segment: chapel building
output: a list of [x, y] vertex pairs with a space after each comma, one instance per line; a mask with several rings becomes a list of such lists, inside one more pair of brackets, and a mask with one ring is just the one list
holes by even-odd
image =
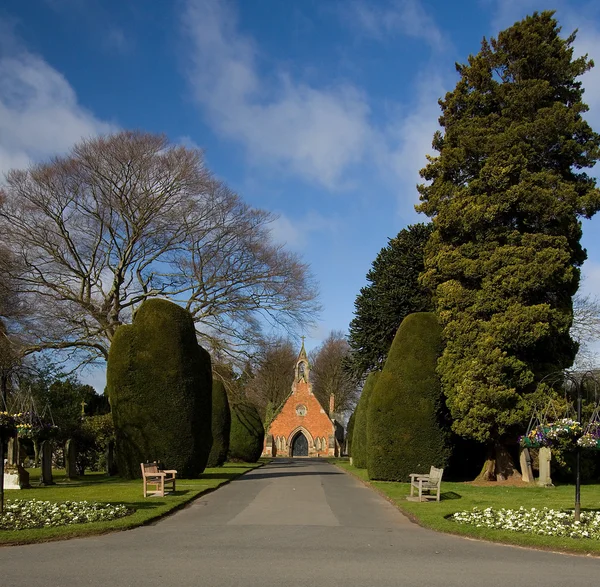
[[334, 418], [334, 395], [330, 396], [329, 414], [323, 407], [313, 392], [309, 377], [310, 373], [310, 366], [303, 343], [295, 367], [295, 375], [290, 394], [284, 402], [270, 425], [265, 438], [263, 457], [310, 457], [339, 456], [343, 437], [343, 428]]

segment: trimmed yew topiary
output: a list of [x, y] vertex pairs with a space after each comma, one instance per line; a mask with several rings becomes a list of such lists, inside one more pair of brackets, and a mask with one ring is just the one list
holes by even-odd
[[229, 451], [229, 459], [247, 462], [257, 462], [262, 453], [265, 431], [259, 413], [253, 405], [246, 403], [238, 403], [231, 406], [231, 425]]
[[441, 329], [434, 313], [414, 313], [405, 318], [398, 329], [383, 369], [370, 396], [367, 415], [369, 440], [367, 454], [368, 475], [370, 479], [407, 482], [411, 473], [428, 472], [430, 466], [445, 467], [449, 458], [448, 435], [443, 419], [443, 409], [440, 383], [435, 370], [442, 346]]
[[356, 409], [351, 415], [348, 421], [346, 433], [346, 450], [348, 456], [352, 456], [352, 447], [353, 435], [354, 425], [355, 419]]
[[134, 317], [133, 324], [120, 326], [116, 332], [110, 348], [107, 369], [107, 390], [112, 410], [115, 432], [117, 461], [120, 475], [127, 478], [141, 477], [140, 462], [159, 460], [168, 468], [177, 469], [179, 477], [196, 477], [204, 470], [212, 444], [211, 415], [212, 377], [210, 356], [197, 342], [193, 320], [189, 312], [168, 300], [152, 299], [143, 303]]
[[365, 382], [355, 413], [354, 429], [352, 442], [353, 450], [353, 465], [363, 469], [367, 468], [368, 423], [367, 416], [369, 400], [380, 373], [376, 371], [369, 374]]
[[206, 467], [214, 467], [221, 466], [226, 460], [229, 449], [229, 442], [231, 422], [231, 416], [229, 404], [224, 384], [221, 380], [214, 379], [212, 390], [212, 446]]

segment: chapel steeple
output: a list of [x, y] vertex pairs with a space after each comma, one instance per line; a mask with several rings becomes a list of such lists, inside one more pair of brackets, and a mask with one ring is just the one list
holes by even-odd
[[300, 381], [302, 380], [308, 383], [309, 377], [310, 366], [304, 344], [304, 338], [306, 337], [302, 336], [302, 342], [301, 349], [297, 358], [296, 367], [295, 380]]

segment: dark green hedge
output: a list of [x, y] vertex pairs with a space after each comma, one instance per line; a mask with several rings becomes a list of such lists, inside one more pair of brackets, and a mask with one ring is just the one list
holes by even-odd
[[117, 461], [120, 475], [127, 478], [141, 477], [140, 462], [159, 460], [168, 468], [176, 469], [180, 477], [195, 477], [204, 470], [212, 443], [211, 418], [212, 376], [210, 356], [197, 342], [192, 317], [185, 309], [165, 300], [153, 299], [143, 303], [137, 312], [132, 325], [125, 325], [118, 328], [111, 345], [107, 368], [107, 391], [111, 405], [115, 430]]
[[384, 367], [370, 397], [368, 409], [368, 424], [369, 442], [367, 455], [369, 479], [408, 482], [410, 473], [428, 472], [430, 466], [445, 467], [449, 456], [447, 429], [442, 424], [442, 398], [439, 379], [436, 374], [436, 363], [442, 347], [441, 330], [434, 313], [413, 313], [404, 319], [397, 332]]
[[353, 444], [353, 465], [363, 469], [367, 468], [368, 423], [367, 418], [369, 400], [379, 376], [380, 372], [376, 371], [369, 374], [365, 382], [358, 405], [355, 412], [355, 419], [352, 446]]
[[346, 433], [346, 448], [348, 456], [352, 456], [352, 446], [353, 434], [355, 418], [356, 409], [351, 415], [348, 421]]
[[229, 448], [229, 442], [231, 422], [231, 415], [225, 387], [221, 380], [214, 379], [212, 390], [212, 434], [213, 442], [211, 451], [207, 463], [207, 467], [214, 467], [221, 466], [226, 460]]
[[231, 405], [231, 425], [229, 451], [229, 459], [247, 462], [257, 462], [262, 453], [265, 431], [259, 413], [253, 405], [244, 403], [239, 403]]

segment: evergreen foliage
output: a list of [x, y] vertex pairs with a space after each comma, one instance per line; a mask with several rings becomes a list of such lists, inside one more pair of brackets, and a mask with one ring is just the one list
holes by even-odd
[[368, 408], [370, 397], [379, 377], [380, 372], [376, 371], [369, 374], [365, 382], [360, 399], [355, 411], [355, 416], [352, 447], [353, 445], [353, 465], [363, 469], [367, 468], [368, 425]]
[[265, 431], [259, 414], [255, 407], [248, 403], [237, 403], [231, 405], [231, 426], [229, 450], [229, 459], [247, 462], [256, 462], [260, 458], [263, 448]]
[[352, 456], [352, 448], [353, 434], [354, 426], [356, 411], [354, 411], [351, 415], [348, 421], [346, 433], [346, 449], [348, 456]]
[[229, 449], [229, 442], [231, 422], [231, 415], [225, 387], [222, 381], [214, 378], [212, 390], [212, 447], [208, 458], [207, 467], [215, 467], [220, 466], [226, 461]]
[[377, 380], [369, 399], [367, 415], [368, 437], [367, 466], [370, 479], [407, 482], [411, 473], [428, 471], [430, 466], [445, 467], [449, 456], [448, 435], [443, 420], [443, 401], [440, 384], [436, 371], [436, 364], [442, 347], [441, 330], [434, 313], [414, 313], [404, 319], [391, 346], [384, 368]]
[[179, 477], [195, 477], [204, 470], [212, 443], [211, 417], [212, 377], [210, 355], [197, 344], [193, 320], [189, 312], [166, 300], [152, 299], [143, 303], [136, 314], [132, 325], [123, 325], [118, 328], [110, 349], [107, 368], [107, 390], [111, 405], [115, 430], [117, 461], [120, 475], [129, 478], [141, 477], [140, 462], [159, 460], [169, 468], [177, 469]]
[[600, 207], [600, 194], [593, 179], [581, 170], [592, 167], [600, 156], [600, 138], [581, 116], [589, 109], [582, 101], [583, 88], [578, 78], [594, 65], [586, 56], [573, 59], [574, 34], [563, 40], [552, 11], [533, 14], [499, 34], [497, 39], [483, 40], [480, 53], [469, 57], [467, 65], [456, 65], [460, 78], [456, 88], [440, 101], [442, 132], [435, 133], [432, 145], [438, 153], [420, 173], [428, 183], [419, 186], [421, 204], [417, 209], [433, 218], [434, 230], [426, 249], [423, 285], [435, 292], [435, 302], [446, 345], [438, 367], [456, 433], [487, 443], [497, 457], [507, 439], [516, 436], [530, 414], [529, 398], [539, 380], [548, 372], [570, 366], [578, 348], [568, 335], [573, 320], [572, 299], [579, 285], [580, 267], [587, 255], [581, 245], [581, 217], [591, 218]]
[[369, 284], [362, 288], [355, 301], [355, 316], [350, 325], [349, 343], [352, 349], [349, 365], [352, 371], [360, 376], [369, 371], [380, 370], [385, 362], [387, 354], [398, 328], [405, 316], [414, 312], [433, 310], [431, 297], [427, 290], [419, 284], [418, 278], [424, 267], [423, 262], [424, 249], [432, 231], [432, 224], [415, 224], [403, 229], [380, 251], [366, 277]]

